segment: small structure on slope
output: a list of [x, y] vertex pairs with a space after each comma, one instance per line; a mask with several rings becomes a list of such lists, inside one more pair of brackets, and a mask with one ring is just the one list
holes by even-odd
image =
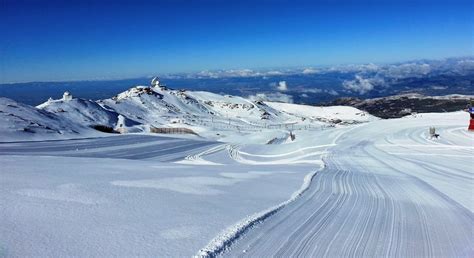
[[165, 89], [166, 89], [165, 85], [161, 83], [159, 78], [158, 77], [154, 77], [151, 82], [151, 86], [156, 88]]
[[430, 127], [429, 129], [430, 139], [439, 138], [440, 135], [436, 133], [436, 128], [434, 127]]
[[64, 101], [68, 101], [72, 100], [72, 96], [70, 92], [66, 91], [63, 93], [63, 97], [62, 100]]
[[125, 126], [125, 118], [124, 116], [119, 114], [117, 119], [117, 123], [115, 127], [115, 131], [120, 132], [118, 133], [123, 134], [127, 133], [127, 128]]
[[293, 141], [296, 139], [295, 133], [294, 135], [292, 131], [291, 130], [289, 135], [292, 142]]
[[160, 86], [160, 82], [158, 77], [154, 77], [151, 82], [151, 86], [155, 87], [159, 87]]
[[192, 130], [188, 128], [167, 127], [161, 128], [160, 128], [150, 126], [150, 131], [151, 133], [166, 134], [191, 134], [198, 135], [197, 133]]

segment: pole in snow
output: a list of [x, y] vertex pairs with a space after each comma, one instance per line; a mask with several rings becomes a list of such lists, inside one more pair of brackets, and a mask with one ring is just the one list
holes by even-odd
[[470, 131], [474, 131], [474, 101], [472, 98], [471, 101], [469, 102], [471, 102], [468, 106], [468, 111], [470, 114], [470, 123], [468, 127], [469, 132]]

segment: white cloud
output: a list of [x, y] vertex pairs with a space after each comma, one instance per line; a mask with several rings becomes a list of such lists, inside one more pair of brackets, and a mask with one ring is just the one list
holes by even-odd
[[421, 64], [413, 63], [408, 63], [406, 64], [396, 65], [392, 65], [388, 67], [388, 68], [384, 73], [385, 77], [397, 78], [401, 79], [402, 78], [417, 77], [421, 77], [425, 76], [431, 72], [431, 69], [430, 65], [425, 63]]
[[319, 72], [319, 71], [313, 68], [307, 68], [303, 70], [302, 73], [305, 74], [315, 74]]
[[264, 74], [270, 76], [275, 75], [282, 75], [284, 74], [280, 71], [276, 71], [277, 70], [273, 71], [269, 71]]
[[326, 90], [325, 92], [331, 95], [335, 96], [339, 95], [339, 93], [333, 89], [329, 90]]
[[316, 74], [325, 74], [333, 72], [354, 74], [358, 74], [366, 78], [373, 77], [387, 78], [387, 83], [391, 79], [397, 80], [412, 77], [417, 77], [419, 78], [433, 74], [455, 73], [464, 74], [470, 73], [474, 71], [474, 57], [465, 57], [463, 58], [451, 58], [439, 60], [424, 60], [390, 64], [363, 64], [341, 65], [333, 67], [321, 67], [315, 68], [311, 67], [301, 68], [289, 68], [252, 70], [250, 69], [239, 69], [204, 71], [198, 73], [184, 74], [178, 74], [172, 76], [183, 78], [228, 78], [261, 77], [266, 79], [275, 76], [292, 75], [301, 74], [305, 75]]
[[468, 60], [459, 60], [456, 64], [454, 70], [462, 74], [465, 74], [466, 72], [470, 72], [474, 71], [474, 60], [470, 59], [466, 59]]
[[248, 99], [252, 101], [271, 101], [278, 102], [293, 103], [293, 97], [290, 95], [277, 92], [278, 93], [256, 93], [258, 94], [248, 96]]
[[301, 90], [301, 92], [308, 93], [319, 93], [323, 92], [323, 90], [318, 88], [311, 88], [309, 89], [305, 89]]
[[261, 76], [262, 74], [261, 72], [255, 71], [248, 69], [234, 69], [230, 70], [226, 70], [206, 71], [202, 71], [194, 75], [195, 76], [191, 75], [190, 77], [203, 78], [212, 78], [216, 79], [221, 78], [229, 78], [248, 77], [252, 77]]
[[339, 95], [339, 93], [333, 89], [329, 90], [327, 89], [323, 89], [325, 90], [318, 88], [310, 88], [308, 89], [301, 89], [300, 92], [304, 94], [300, 95], [303, 97], [306, 97], [302, 95], [304, 95], [309, 96], [305, 93], [311, 93], [315, 94], [324, 93], [329, 94], [335, 96]]
[[448, 88], [449, 87], [443, 86], [431, 86], [431, 89], [438, 90], [444, 90]]
[[277, 90], [278, 89], [280, 91], [287, 91], [288, 89], [286, 81], [280, 81], [278, 84]]
[[363, 78], [363, 77], [359, 75], [355, 75], [355, 79], [350, 81], [346, 80], [343, 83], [343, 87], [351, 91], [356, 92], [362, 95], [374, 89], [375, 86], [380, 85], [384, 85], [384, 80], [380, 78]]
[[337, 66], [327, 69], [328, 72], [333, 72], [350, 73], [354, 73], [359, 72], [357, 73], [377, 72], [380, 68], [380, 67], [374, 64], [370, 63], [368, 64], [361, 64], [357, 65], [353, 64], [347, 65]]

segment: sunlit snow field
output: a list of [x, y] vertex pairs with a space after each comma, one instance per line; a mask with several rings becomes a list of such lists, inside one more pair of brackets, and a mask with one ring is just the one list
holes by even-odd
[[[421, 114], [400, 119], [372, 121], [364, 124], [310, 131], [296, 131], [296, 141], [273, 145], [251, 144], [243, 136], [231, 143], [145, 135], [129, 135], [73, 140], [0, 143], [0, 180], [0, 251], [2, 256], [45, 256], [49, 257], [80, 256], [184, 256], [217, 254], [230, 255], [269, 256], [273, 255], [314, 257], [350, 255], [363, 256], [436, 256], [457, 257], [473, 255], [473, 179], [474, 135], [466, 130], [467, 113], [461, 112], [441, 114]], [[434, 140], [428, 138], [428, 126], [436, 126], [442, 138]], [[266, 138], [265, 133], [257, 133], [253, 137]]]

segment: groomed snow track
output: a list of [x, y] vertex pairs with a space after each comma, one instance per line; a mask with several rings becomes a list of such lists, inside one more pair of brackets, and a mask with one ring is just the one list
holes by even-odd
[[[474, 219], [472, 211], [462, 202], [462, 198], [455, 200], [449, 191], [444, 191], [443, 186], [438, 183], [436, 177], [443, 179], [453, 188], [457, 186], [472, 185], [472, 173], [459, 169], [450, 161], [429, 163], [406, 157], [410, 155], [391, 155], [375, 146], [374, 142], [359, 140], [355, 135], [354, 139], [345, 136], [337, 147], [332, 148], [329, 155], [325, 158], [326, 168], [315, 176], [306, 192], [296, 201], [290, 203], [262, 223], [255, 226], [234, 242], [223, 256], [264, 257], [472, 257], [474, 253], [472, 244]], [[427, 147], [433, 144], [420, 133], [415, 140]], [[415, 149], [405, 149], [405, 153], [420, 153]], [[472, 154], [472, 150], [468, 147], [459, 150]], [[454, 131], [450, 128], [444, 135]], [[437, 143], [440, 147], [450, 145]]]
[[218, 143], [206, 141], [191, 140], [158, 136], [136, 135], [123, 135], [104, 137], [67, 140], [39, 141], [23, 142], [0, 143], [0, 155], [25, 155], [48, 156], [83, 157], [106, 158], [141, 160], [172, 161], [181, 160], [187, 156], [194, 153], [203, 151], [208, 149]]
[[236, 241], [241, 237], [249, 230], [253, 227], [263, 222], [268, 218], [273, 215], [286, 206], [291, 203], [297, 200], [301, 195], [307, 191], [313, 179], [318, 171], [314, 171], [307, 174], [304, 179], [303, 183], [300, 188], [300, 189], [293, 193], [292, 197], [286, 201], [281, 203], [280, 204], [258, 213], [251, 215], [232, 226], [226, 229], [220, 234], [213, 239], [208, 245], [199, 251], [196, 257], [215, 257], [227, 250]]

